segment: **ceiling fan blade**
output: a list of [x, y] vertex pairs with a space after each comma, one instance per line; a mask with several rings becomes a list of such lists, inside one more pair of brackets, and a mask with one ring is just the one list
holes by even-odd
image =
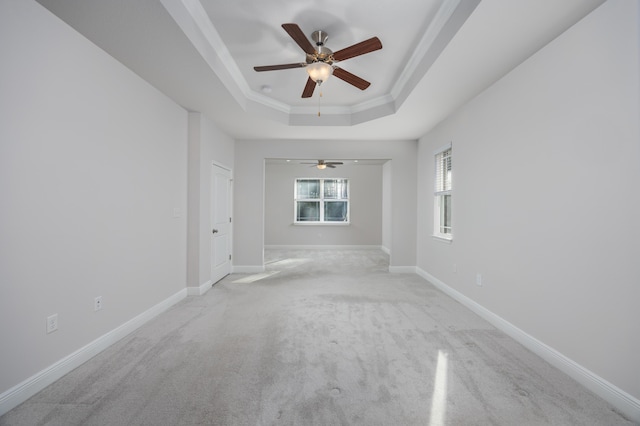
[[329, 165], [341, 165], [344, 163], [342, 162], [327, 162], [324, 164]]
[[334, 53], [333, 56], [336, 61], [342, 61], [348, 59], [378, 50], [382, 48], [382, 42], [376, 37], [374, 37], [369, 39], [340, 50]]
[[308, 98], [312, 96], [316, 85], [316, 83], [309, 77], [307, 81], [304, 89], [302, 94], [302, 98]]
[[336, 166], [332, 164], [328, 163], [325, 163], [326, 167], [331, 168], [336, 168]]
[[279, 70], [304, 67], [308, 64], [304, 63], [293, 63], [289, 64], [272, 65], [264, 66], [258, 66], [254, 67], [254, 70], [258, 72], [267, 71]]
[[309, 40], [305, 35], [297, 24], [293, 23], [286, 23], [282, 25], [283, 29], [287, 32], [296, 43], [308, 54], [315, 54], [315, 49]]
[[370, 82], [367, 81], [341, 68], [335, 67], [333, 73], [334, 76], [360, 89], [360, 90], [364, 90], [370, 86]]

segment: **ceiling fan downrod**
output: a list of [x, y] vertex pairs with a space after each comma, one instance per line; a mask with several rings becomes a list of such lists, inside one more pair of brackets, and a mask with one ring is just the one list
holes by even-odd
[[311, 38], [311, 39], [315, 42], [316, 46], [323, 46], [326, 42], [328, 38], [328, 34], [325, 32], [321, 30], [317, 30], [312, 33]]

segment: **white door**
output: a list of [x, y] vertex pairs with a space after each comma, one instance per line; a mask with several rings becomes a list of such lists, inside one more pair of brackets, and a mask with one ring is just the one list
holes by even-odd
[[230, 242], [231, 234], [231, 212], [230, 207], [231, 185], [231, 175], [230, 171], [216, 165], [212, 165], [211, 206], [211, 251], [212, 259], [211, 270], [212, 282], [215, 283], [230, 273], [231, 269], [231, 246]]

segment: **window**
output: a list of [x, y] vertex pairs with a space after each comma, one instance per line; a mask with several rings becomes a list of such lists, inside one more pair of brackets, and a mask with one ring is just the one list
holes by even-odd
[[349, 223], [349, 200], [348, 179], [322, 179], [304, 178], [295, 180], [295, 223]]
[[434, 236], [450, 240], [452, 239], [451, 210], [452, 178], [452, 150], [450, 144], [443, 149], [438, 151], [435, 155], [435, 175], [434, 226]]

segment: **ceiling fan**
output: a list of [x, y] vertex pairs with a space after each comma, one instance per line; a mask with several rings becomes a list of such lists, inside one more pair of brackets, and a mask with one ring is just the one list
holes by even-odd
[[303, 164], [313, 164], [312, 168], [313, 167], [315, 167], [321, 170], [322, 170], [328, 167], [329, 168], [336, 168], [336, 165], [342, 165], [343, 163], [344, 162], [339, 162], [331, 161], [327, 162], [324, 160], [317, 160], [317, 163], [300, 163]]
[[316, 84], [320, 85], [332, 74], [338, 78], [362, 90], [366, 89], [371, 83], [335, 65], [335, 62], [342, 61], [378, 50], [382, 48], [382, 43], [378, 38], [374, 37], [335, 52], [324, 46], [328, 36], [324, 31], [314, 31], [311, 36], [316, 48], [307, 38], [296, 23], [286, 23], [281, 26], [301, 48], [306, 54], [306, 62], [253, 67], [257, 72], [280, 70], [294, 68], [306, 68], [309, 75], [307, 82], [302, 93], [302, 98], [312, 97]]

